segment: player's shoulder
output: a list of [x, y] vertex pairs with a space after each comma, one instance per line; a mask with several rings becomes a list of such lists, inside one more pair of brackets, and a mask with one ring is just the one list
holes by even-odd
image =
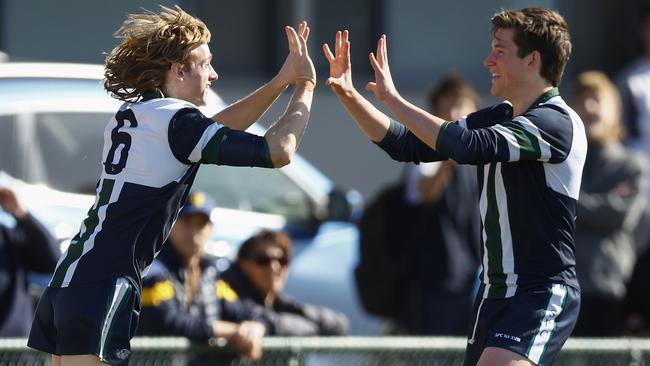
[[500, 103], [481, 109], [470, 114], [465, 118], [467, 126], [471, 128], [480, 128], [487, 127], [512, 119], [513, 111], [513, 107], [509, 102], [505, 101]]

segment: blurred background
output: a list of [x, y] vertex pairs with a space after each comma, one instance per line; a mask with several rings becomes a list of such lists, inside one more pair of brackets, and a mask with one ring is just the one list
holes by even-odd
[[[337, 29], [348, 29], [351, 33], [353, 70], [357, 88], [361, 90], [371, 77], [367, 54], [375, 49], [375, 42], [382, 33], [387, 33], [392, 72], [397, 86], [406, 98], [424, 108], [427, 92], [441, 76], [452, 70], [460, 73], [481, 93], [485, 104], [493, 101], [489, 95], [490, 75], [481, 64], [489, 49], [491, 37], [489, 20], [494, 13], [504, 8], [543, 6], [559, 10], [569, 22], [574, 48], [562, 85], [568, 85], [579, 72], [589, 69], [601, 69], [612, 77], [641, 50], [637, 24], [638, 8], [642, 0], [550, 0], [542, 1], [468, 0], [442, 1], [412, 0], [242, 0], [232, 1], [184, 0], [132, 1], [124, 0], [102, 1], [67, 0], [59, 1], [35, 0], [0, 0], [0, 48], [14, 61], [47, 61], [101, 63], [117, 41], [112, 35], [128, 13], [143, 9], [156, 10], [159, 3], [168, 6], [177, 4], [206, 23], [212, 32], [211, 49], [214, 55], [213, 65], [219, 74], [219, 80], [212, 86], [229, 103], [245, 95], [275, 74], [287, 54], [286, 38], [282, 29], [285, 24], [296, 25], [305, 18], [311, 25], [310, 52], [318, 69], [319, 80], [310, 125], [299, 151], [342, 188], [359, 190], [367, 200], [388, 183], [396, 180], [402, 171], [401, 165], [387, 158], [361, 133], [324, 83], [328, 72], [321, 48], [322, 43], [333, 41]], [[266, 126], [280, 115], [286, 103], [282, 101], [262, 119]]]

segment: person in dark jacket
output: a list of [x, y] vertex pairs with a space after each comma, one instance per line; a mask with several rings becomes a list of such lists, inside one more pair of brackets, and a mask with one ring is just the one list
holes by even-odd
[[[420, 335], [466, 335], [473, 296], [473, 289], [477, 281], [479, 241], [478, 200], [475, 173], [472, 168], [447, 161], [407, 165], [402, 180], [386, 188], [367, 206], [359, 224], [361, 253], [355, 276], [360, 296], [366, 311], [391, 320], [390, 333]], [[447, 120], [457, 120], [476, 110], [480, 104], [480, 99], [472, 87], [458, 75], [450, 74], [441, 80], [428, 97], [431, 112]]]
[[578, 204], [575, 238], [576, 248], [576, 268], [581, 287], [582, 300], [579, 318], [573, 333], [577, 336], [621, 336], [624, 321], [622, 314], [623, 300], [627, 292], [627, 286], [636, 261], [638, 249], [634, 239], [634, 233], [648, 201], [646, 176], [647, 159], [641, 154], [623, 146], [621, 139], [621, 104], [619, 94], [615, 86], [605, 74], [599, 71], [589, 71], [579, 74], [574, 84], [572, 104], [584, 123], [589, 144], [587, 152]]
[[223, 293], [234, 292], [239, 300], [251, 309], [263, 309], [265, 317], [273, 323], [273, 335], [284, 336], [343, 335], [347, 333], [349, 322], [345, 315], [329, 308], [303, 303], [289, 297], [282, 292], [286, 282], [292, 250], [292, 243], [287, 233], [264, 230], [244, 242], [239, 249], [236, 262], [221, 275]]
[[193, 192], [189, 197], [170, 233], [168, 242], [153, 263], [148, 274], [143, 279], [142, 308], [138, 334], [154, 336], [183, 336], [198, 342], [206, 342], [211, 338], [223, 338], [234, 345], [239, 354], [254, 360], [261, 358], [262, 339], [271, 323], [265, 324], [256, 320], [263, 320], [263, 316], [257, 316], [246, 307], [235, 301], [220, 301], [217, 295], [218, 271], [213, 261], [204, 254], [204, 248], [211, 235], [213, 226], [210, 217], [210, 213], [213, 207], [212, 199], [201, 192]]
[[[0, 214], [4, 219], [0, 220], [0, 337], [26, 337], [29, 333], [33, 317], [34, 308], [33, 300], [28, 291], [27, 272], [48, 273], [53, 272], [60, 254], [60, 249], [58, 243], [41, 223], [31, 215], [17, 197], [14, 191], [8, 188], [0, 188], [0, 206], [5, 212]], [[10, 214], [13, 220], [8, 219]]]

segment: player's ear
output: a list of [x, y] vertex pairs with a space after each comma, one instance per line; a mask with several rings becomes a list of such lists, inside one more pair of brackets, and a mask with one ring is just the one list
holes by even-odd
[[526, 56], [528, 59], [528, 64], [529, 66], [540, 65], [541, 67], [541, 56], [540, 52], [535, 50], [536, 51], [532, 51], [528, 56]]
[[178, 79], [182, 79], [184, 75], [184, 72], [182, 64], [178, 63], [172, 63], [170, 67], [171, 75], [172, 76]]

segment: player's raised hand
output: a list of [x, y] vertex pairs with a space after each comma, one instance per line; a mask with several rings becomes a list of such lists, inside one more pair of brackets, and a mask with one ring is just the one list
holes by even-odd
[[327, 43], [323, 44], [323, 51], [330, 67], [330, 76], [326, 81], [326, 85], [330, 86], [336, 94], [343, 94], [348, 92], [354, 90], [351, 67], [349, 33], [347, 29], [342, 32], [338, 30], [335, 37], [334, 51], [333, 55]]
[[377, 46], [377, 55], [370, 53], [369, 56], [370, 62], [375, 74], [375, 82], [370, 82], [366, 85], [365, 90], [372, 91], [379, 100], [383, 101], [390, 95], [397, 95], [397, 91], [393, 82], [388, 62], [387, 43], [385, 34], [379, 38]]
[[310, 33], [310, 29], [306, 21], [300, 23], [298, 32], [292, 27], [286, 25], [285, 30], [289, 47], [289, 53], [282, 67], [278, 73], [277, 77], [286, 85], [294, 83], [298, 80], [308, 80], [316, 84], [316, 72], [312, 61], [308, 53], [307, 42]]

